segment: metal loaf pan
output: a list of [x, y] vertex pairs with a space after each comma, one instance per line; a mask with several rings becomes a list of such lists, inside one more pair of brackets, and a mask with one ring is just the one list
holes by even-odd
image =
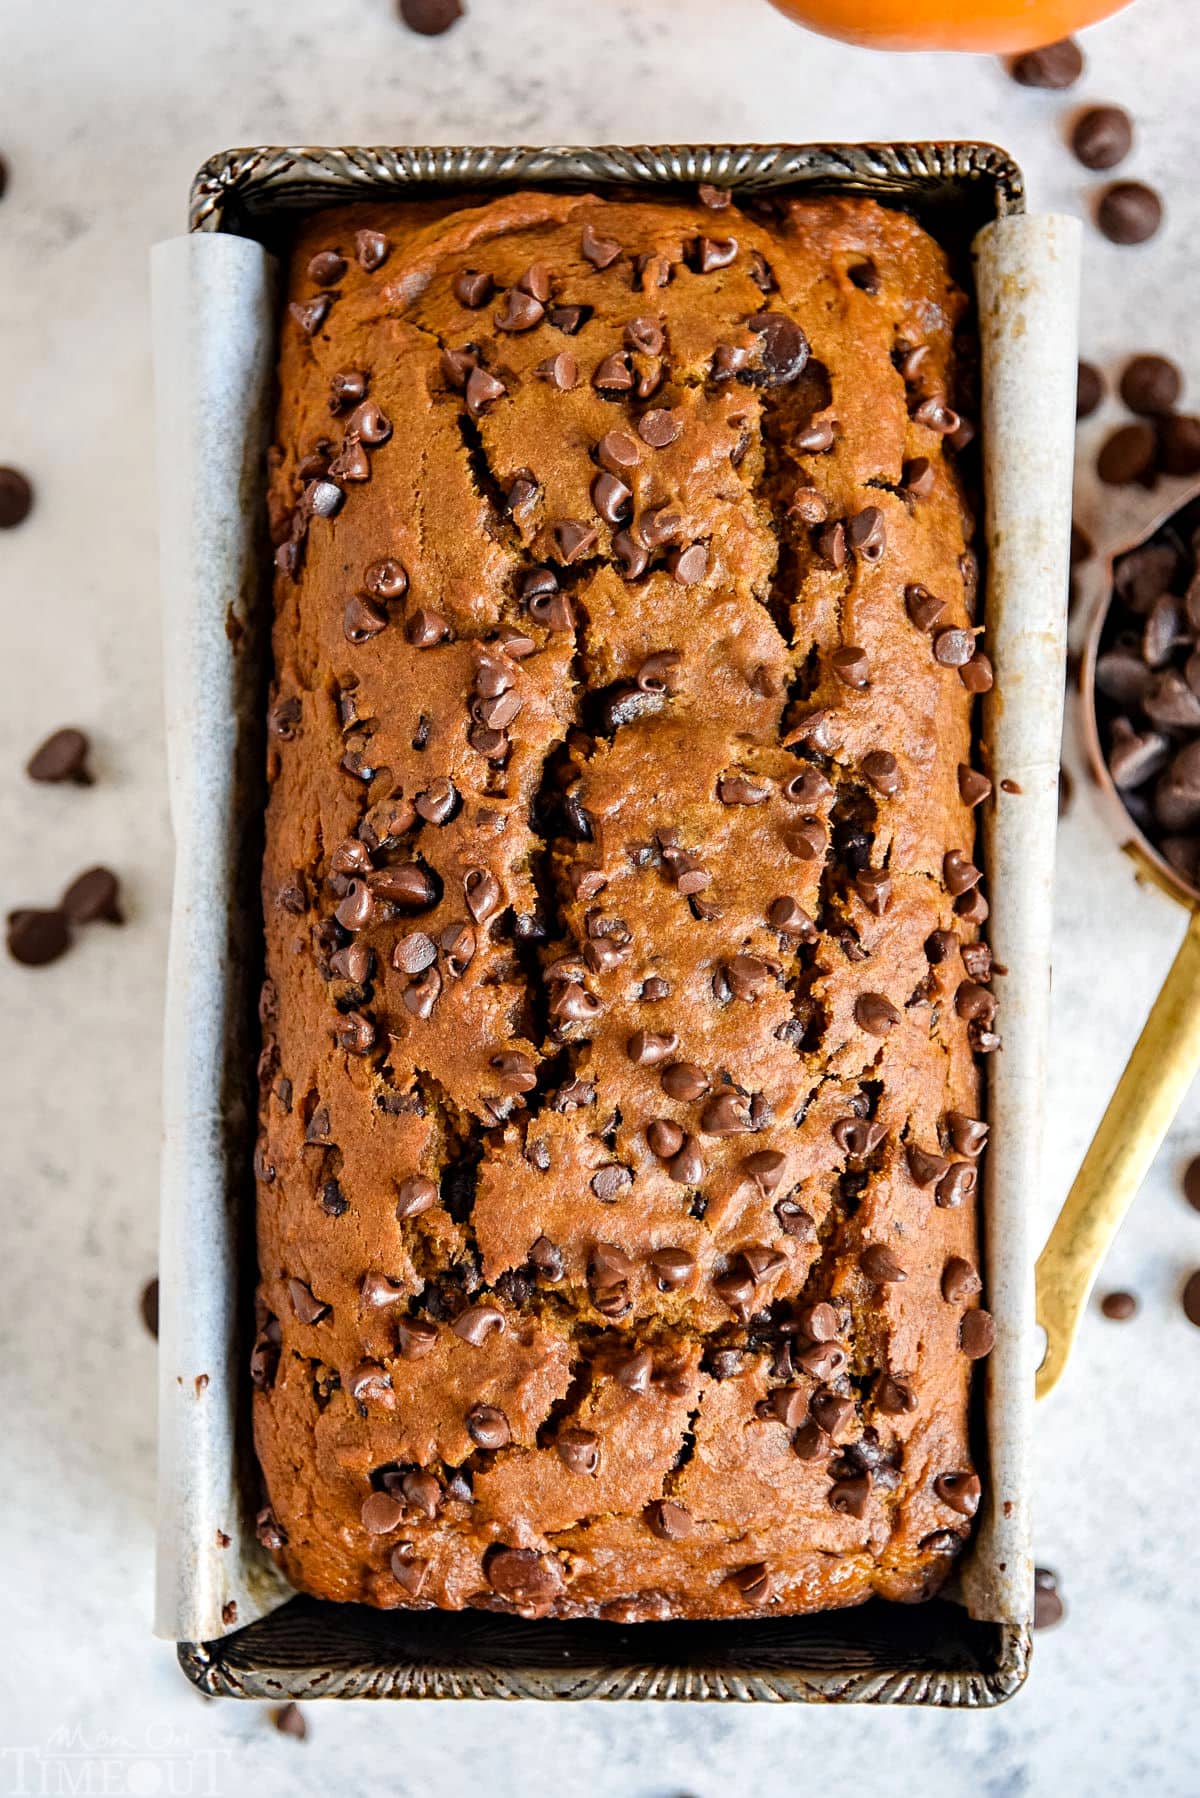
[[[984, 832], [992, 885], [1015, 851], [1045, 875], [1029, 897], [1035, 939], [1026, 983], [1014, 960], [1001, 1017], [1034, 1060], [1022, 1098], [990, 1057], [992, 1139], [986, 1206], [988, 1301], [999, 1322], [997, 1351], [976, 1384], [986, 1504], [952, 1594], [912, 1608], [876, 1601], [849, 1611], [739, 1623], [534, 1622], [483, 1613], [387, 1612], [321, 1602], [282, 1591], [253, 1540], [252, 1501], [223, 1523], [242, 1559], [241, 1606], [215, 1604], [224, 1621], [203, 1640], [177, 1640], [180, 1665], [204, 1693], [253, 1698], [377, 1697], [564, 1698], [897, 1702], [954, 1707], [994, 1706], [1017, 1691], [1027, 1675], [1032, 1581], [1027, 1534], [1026, 1452], [1032, 1392], [1023, 1210], [1037, 1151], [1030, 1141], [1044, 1026], [1055, 759], [1036, 804], [1009, 812], [1009, 828]], [[1024, 212], [1021, 171], [994, 145], [968, 144], [633, 147], [629, 148], [253, 148], [222, 153], [202, 167], [192, 187], [190, 229], [283, 245], [298, 214], [347, 201], [485, 195], [517, 186], [668, 193], [705, 181], [761, 192], [864, 194], [913, 212], [954, 252], [960, 280], [971, 282], [968, 251], [980, 228]], [[229, 835], [240, 842], [245, 888], [199, 952], [177, 887], [168, 996], [168, 1048], [198, 990], [226, 1022], [205, 1101], [208, 1153], [224, 1156], [223, 1204], [213, 1226], [210, 1283], [242, 1281], [237, 1307], [224, 1290], [207, 1295], [228, 1321], [217, 1351], [229, 1411], [215, 1451], [178, 1453], [161, 1484], [159, 1633], [189, 1635], [179, 1597], [211, 1550], [212, 1520], [194, 1491], [212, 1478], [214, 1452], [229, 1493], [253, 1494], [256, 1472], [246, 1415], [241, 1341], [253, 1264], [248, 1140], [254, 1042], [249, 1026], [258, 954], [254, 847], [260, 837], [259, 731], [270, 599], [265, 557], [243, 578], [239, 627], [209, 618], [211, 635], [232, 634], [240, 666], [227, 680], [238, 713], [223, 749]], [[1061, 690], [1061, 625], [1052, 617], [1022, 617], [1037, 648], [1022, 637], [1012, 601], [994, 614], [999, 519], [989, 518], [993, 572], [986, 603], [1000, 696], [1023, 690], [1033, 656], [1050, 662], [1045, 688], [1052, 715]], [[170, 1146], [183, 1127], [168, 1098], [164, 1168], [163, 1308], [195, 1304], [178, 1275], [182, 1174]], [[998, 958], [1029, 925], [993, 908]], [[1051, 573], [1031, 585], [1037, 608], [1053, 611], [1057, 548], [1050, 544]], [[262, 486], [248, 457], [239, 505], [262, 509]], [[189, 1383], [184, 1360], [161, 1370], [164, 1402]], [[176, 792], [173, 805], [182, 873], [191, 818]], [[990, 441], [985, 418], [985, 474], [1019, 449]], [[1051, 505], [1041, 527], [1061, 531], [1062, 592], [1065, 596], [1065, 524]], [[1003, 742], [1002, 707], [988, 706], [984, 737]], [[1057, 508], [1069, 517], [1070, 435]], [[181, 709], [168, 666], [168, 720]], [[1057, 744], [1057, 714], [1036, 734]], [[999, 767], [992, 753], [992, 776], [1016, 771], [1011, 753]], [[1063, 390], [1074, 392], [1074, 343]], [[211, 1591], [195, 1614], [214, 1616]]]

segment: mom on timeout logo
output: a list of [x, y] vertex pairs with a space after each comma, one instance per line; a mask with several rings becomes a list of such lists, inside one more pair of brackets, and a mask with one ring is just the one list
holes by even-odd
[[79, 1727], [60, 1726], [40, 1745], [0, 1745], [0, 1793], [6, 1798], [221, 1798], [228, 1790], [229, 1748], [196, 1746], [185, 1733], [163, 1725], [149, 1725], [139, 1739], [103, 1732], [88, 1737]]

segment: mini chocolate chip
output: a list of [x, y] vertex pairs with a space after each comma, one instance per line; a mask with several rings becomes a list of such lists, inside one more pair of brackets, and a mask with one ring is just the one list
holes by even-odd
[[909, 1386], [889, 1375], [885, 1375], [880, 1380], [875, 1391], [875, 1404], [882, 1414], [898, 1416], [913, 1413], [918, 1407], [918, 1398]]
[[465, 307], [472, 310], [478, 310], [488, 303], [494, 291], [494, 282], [490, 273], [468, 269], [460, 272], [454, 279], [452, 287], [455, 298]]
[[1164, 211], [1162, 199], [1155, 190], [1142, 182], [1124, 181], [1111, 184], [1102, 191], [1096, 211], [1096, 221], [1103, 234], [1112, 242], [1119, 245], [1138, 245], [1153, 237], [1161, 226]]
[[839, 1514], [861, 1519], [865, 1516], [873, 1484], [873, 1476], [869, 1470], [836, 1480], [829, 1490], [828, 1501], [831, 1508]]
[[970, 1262], [961, 1257], [953, 1256], [948, 1259], [944, 1267], [941, 1282], [942, 1297], [949, 1303], [958, 1304], [975, 1295], [981, 1290], [982, 1283], [977, 1272]]
[[645, 1520], [652, 1534], [666, 1541], [680, 1541], [691, 1535], [694, 1525], [691, 1513], [678, 1503], [666, 1499], [653, 1501], [645, 1510]]
[[519, 1606], [542, 1606], [552, 1601], [561, 1589], [562, 1581], [557, 1562], [549, 1555], [543, 1555], [534, 1550], [492, 1546], [484, 1556], [484, 1571], [489, 1583], [495, 1591]]
[[634, 352], [652, 356], [660, 355], [664, 347], [665, 339], [663, 330], [657, 319], [647, 316], [641, 316], [628, 321], [625, 326], [623, 339], [626, 348]]
[[660, 1077], [660, 1084], [668, 1096], [682, 1102], [691, 1102], [703, 1096], [709, 1089], [708, 1078], [696, 1064], [687, 1061], [672, 1063], [664, 1069]]
[[578, 364], [575, 357], [564, 351], [547, 358], [535, 366], [534, 372], [537, 377], [547, 382], [558, 391], [568, 391], [576, 386], [579, 376]]
[[958, 790], [963, 803], [973, 808], [988, 798], [992, 791], [992, 783], [986, 776], [964, 764], [958, 764]]

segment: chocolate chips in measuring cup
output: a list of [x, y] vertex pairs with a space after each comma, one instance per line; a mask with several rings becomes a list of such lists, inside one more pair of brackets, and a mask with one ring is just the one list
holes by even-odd
[[1171, 867], [1192, 887], [1200, 883], [1200, 503], [1197, 499], [1173, 516], [1151, 539], [1120, 557], [1115, 564], [1113, 593], [1096, 663], [1095, 696], [1100, 738], [1110, 773], [1130, 816]]

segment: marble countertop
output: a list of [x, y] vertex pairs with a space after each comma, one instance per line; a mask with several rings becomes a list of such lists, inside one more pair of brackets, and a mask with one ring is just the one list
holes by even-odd
[[[1068, 1620], [1038, 1639], [1030, 1686], [1010, 1707], [977, 1715], [766, 1708], [455, 1705], [311, 1707], [305, 1745], [278, 1736], [260, 1708], [201, 1702], [151, 1635], [155, 1351], [138, 1318], [138, 1293], [155, 1265], [160, 1019], [171, 866], [161, 731], [146, 250], [182, 227], [191, 172], [214, 149], [257, 142], [652, 141], [957, 136], [1001, 141], [1025, 167], [1033, 205], [1082, 211], [1091, 183], [1063, 146], [1063, 128], [1079, 98], [1117, 100], [1134, 111], [1138, 137], [1129, 170], [1166, 191], [1168, 226], [1148, 247], [1122, 250], [1087, 232], [1083, 344], [1105, 366], [1140, 348], [1168, 349], [1184, 363], [1200, 404], [1200, 339], [1192, 328], [1200, 189], [1187, 178], [1196, 54], [1192, 0], [1146, 0], [1087, 35], [1088, 75], [1073, 97], [1017, 89], [992, 59], [883, 58], [802, 35], [758, 0], [478, 0], [448, 38], [423, 41], [396, 25], [389, 0], [113, 0], [6, 0], [0, 145], [11, 175], [0, 213], [0, 461], [24, 466], [37, 485], [36, 515], [0, 540], [5, 652], [0, 668], [0, 904], [50, 901], [70, 873], [99, 859], [121, 870], [130, 920], [121, 932], [97, 926], [62, 963], [35, 973], [0, 962], [7, 1152], [0, 1360], [5, 1427], [6, 1621], [0, 1651], [0, 1792], [466, 1792], [483, 1779], [497, 1798], [551, 1791], [615, 1798], [715, 1797], [733, 1782], [782, 1795], [818, 1765], [868, 1793], [905, 1787], [987, 1794], [1196, 1792], [1187, 1720], [1200, 1700], [1200, 1601], [1178, 1503], [1200, 1484], [1200, 1433], [1186, 1424], [1200, 1366], [1200, 1338], [1178, 1306], [1183, 1277], [1200, 1263], [1200, 1219], [1180, 1198], [1179, 1170], [1200, 1147], [1200, 1102], [1193, 1091], [1115, 1247], [1103, 1282], [1136, 1290], [1141, 1313], [1125, 1326], [1088, 1315], [1069, 1377], [1038, 1419], [1037, 1558], [1061, 1572]], [[1045, 1180], [1030, 1202], [1049, 1225], [1182, 933], [1182, 914], [1136, 881], [1099, 818], [1070, 721], [1066, 754], [1077, 788], [1062, 833]], [[93, 733], [98, 784], [90, 790], [32, 788], [19, 771], [36, 740], [66, 721]], [[1080, 515], [1102, 542], [1118, 540], [1163, 497], [1098, 495], [1085, 466], [1109, 410], [1083, 431]]]

